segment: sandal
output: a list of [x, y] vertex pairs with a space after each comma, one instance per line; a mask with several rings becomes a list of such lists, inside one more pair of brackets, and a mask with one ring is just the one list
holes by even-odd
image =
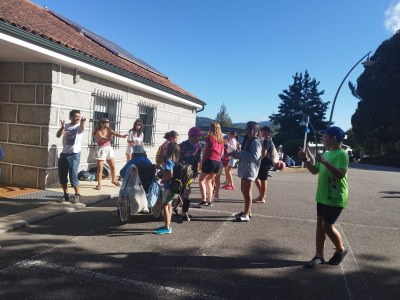
[[265, 203], [266, 201], [266, 199], [265, 198], [261, 198], [261, 199], [258, 197], [252, 200], [254, 201], [251, 202], [256, 203]]
[[98, 185], [94, 188], [97, 190], [101, 190], [101, 186]]
[[116, 181], [117, 182], [110, 182], [113, 184], [118, 187], [122, 186], [121, 185], [120, 182]]

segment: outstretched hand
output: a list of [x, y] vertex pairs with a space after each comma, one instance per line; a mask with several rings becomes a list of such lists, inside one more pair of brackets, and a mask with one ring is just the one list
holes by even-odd
[[82, 117], [81, 119], [81, 123], [84, 123], [86, 120], [86, 118]]
[[297, 157], [299, 158], [303, 161], [307, 159], [307, 155], [305, 151], [300, 147], [299, 148], [299, 152], [298, 150]]
[[65, 120], [60, 120], [61, 127], [65, 127]]

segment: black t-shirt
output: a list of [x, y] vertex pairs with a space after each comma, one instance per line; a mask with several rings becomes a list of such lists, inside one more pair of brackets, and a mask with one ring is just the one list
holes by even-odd
[[262, 159], [264, 164], [271, 165], [272, 165], [272, 162], [270, 158], [272, 154], [272, 150], [273, 144], [272, 139], [273, 138], [269, 137], [265, 139], [264, 139], [262, 144], [263, 150], [267, 150], [267, 155]]

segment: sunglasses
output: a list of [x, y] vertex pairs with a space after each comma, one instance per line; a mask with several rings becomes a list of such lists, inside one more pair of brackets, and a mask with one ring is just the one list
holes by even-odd
[[106, 121], [102, 121], [102, 123], [109, 123], [109, 121], [107, 119]]

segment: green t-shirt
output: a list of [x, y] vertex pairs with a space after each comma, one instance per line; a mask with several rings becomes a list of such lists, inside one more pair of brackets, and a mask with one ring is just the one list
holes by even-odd
[[[318, 162], [314, 166], [319, 170], [318, 183], [316, 197], [316, 201], [326, 205], [345, 208], [347, 206], [348, 198], [348, 192], [347, 171], [345, 176], [341, 179], [336, 179], [333, 175], [326, 167], [326, 166]], [[342, 149], [338, 149], [333, 151], [327, 151], [321, 155], [328, 161], [328, 162], [337, 168], [347, 170], [348, 168], [349, 159], [347, 153]]]

